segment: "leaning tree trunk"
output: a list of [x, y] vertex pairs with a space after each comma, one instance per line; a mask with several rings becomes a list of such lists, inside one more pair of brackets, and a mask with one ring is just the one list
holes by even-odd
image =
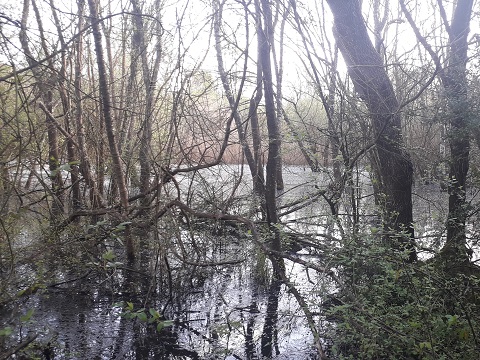
[[[92, 32], [94, 39], [98, 70], [99, 85], [100, 97], [108, 142], [113, 165], [113, 176], [116, 182], [120, 196], [121, 210], [122, 217], [125, 221], [128, 214], [129, 201], [128, 200], [128, 192], [125, 178], [123, 173], [121, 160], [115, 136], [109, 92], [106, 75], [106, 71], [103, 53], [102, 40], [98, 21], [98, 15], [95, 0], [88, 0], [91, 17]], [[135, 255], [134, 244], [130, 232], [130, 228], [127, 226], [124, 232], [127, 256], [130, 261], [134, 261]]]
[[389, 240], [393, 242], [393, 246], [409, 250], [409, 261], [414, 261], [417, 257], [415, 251], [411, 193], [413, 180], [413, 168], [409, 155], [403, 147], [399, 105], [390, 80], [387, 74], [382, 60], [371, 41], [361, 11], [359, 0], [327, 0], [334, 16], [335, 35], [340, 49], [348, 67], [348, 71], [356, 90], [367, 106], [372, 122], [376, 144], [374, 158], [374, 166], [379, 183], [377, 198], [382, 206], [384, 227]]

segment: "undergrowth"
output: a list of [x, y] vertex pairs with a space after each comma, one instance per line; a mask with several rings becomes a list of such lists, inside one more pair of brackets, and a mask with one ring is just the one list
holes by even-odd
[[337, 359], [410, 359], [434, 360], [445, 359], [478, 360], [480, 352], [479, 340], [480, 332], [480, 299], [478, 293], [480, 286], [480, 279], [477, 272], [452, 275], [443, 271], [434, 259], [412, 263], [407, 263], [407, 255], [373, 241], [363, 241], [357, 240], [349, 243], [337, 254], [336, 263], [342, 283], [338, 292], [329, 298], [324, 305], [328, 324], [327, 337], [333, 345], [329, 349], [331, 357]]

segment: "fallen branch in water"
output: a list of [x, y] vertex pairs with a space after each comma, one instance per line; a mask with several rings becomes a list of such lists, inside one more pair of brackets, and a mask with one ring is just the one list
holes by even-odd
[[49, 288], [56, 287], [60, 285], [61, 285], [77, 281], [78, 280], [80, 280], [86, 277], [91, 273], [92, 273], [92, 270], [89, 270], [83, 275], [79, 277], [73, 279], [67, 280], [61, 282], [48, 285]]
[[5, 360], [9, 358], [11, 356], [15, 354], [21, 350], [26, 347], [38, 337], [38, 334], [35, 334], [26, 339], [25, 341], [19, 344], [19, 345], [3, 354], [0, 354], [0, 360]]

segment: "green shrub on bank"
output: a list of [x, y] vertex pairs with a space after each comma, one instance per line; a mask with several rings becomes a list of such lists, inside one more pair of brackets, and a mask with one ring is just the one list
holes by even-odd
[[406, 255], [380, 245], [374, 241], [361, 243], [355, 241], [341, 249], [337, 258], [339, 274], [343, 282], [339, 291], [324, 303], [326, 317], [329, 323], [327, 335], [332, 344], [330, 351], [332, 358], [341, 359], [445, 359], [478, 360], [480, 352], [479, 342], [480, 330], [480, 310], [478, 292], [480, 285], [479, 276], [459, 274], [453, 277], [442, 272], [433, 260], [411, 264], [405, 261]]

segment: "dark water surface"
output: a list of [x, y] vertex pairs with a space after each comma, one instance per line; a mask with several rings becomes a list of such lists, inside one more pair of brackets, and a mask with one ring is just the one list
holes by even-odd
[[[266, 312], [267, 287], [252, 275], [258, 273], [259, 252], [243, 229], [235, 229], [235, 233], [224, 233], [208, 228], [197, 233], [193, 241], [188, 232], [180, 232], [177, 239], [143, 239], [145, 244], [139, 263], [131, 267], [118, 263], [110, 268], [88, 265], [83, 259], [77, 269], [61, 271], [52, 264], [45, 266], [49, 270], [47, 286], [17, 305], [18, 314], [12, 314], [13, 308], [3, 309], [0, 317], [7, 325], [30, 309], [35, 310], [32, 318], [23, 324], [18, 334], [3, 345], [9, 349], [33, 334], [38, 336], [26, 353], [37, 359], [207, 359], [245, 359], [246, 340], [251, 337], [257, 352]], [[279, 299], [278, 338], [278, 353], [275, 359], [311, 359], [312, 338], [304, 320], [303, 312], [292, 295], [282, 288]], [[445, 212], [445, 198], [435, 187], [424, 186], [415, 188], [416, 231], [426, 244], [443, 235], [435, 232]], [[282, 220], [287, 222], [289, 229], [305, 233], [328, 232], [335, 235], [335, 228], [329, 221], [329, 210], [320, 200], [307, 207], [285, 215]], [[330, 291], [324, 278], [313, 272], [308, 273], [302, 266], [286, 261], [287, 275], [303, 295], [312, 313], [320, 313], [321, 298]], [[309, 195], [328, 181], [324, 174], [314, 174], [300, 167], [285, 170], [286, 190], [279, 200], [281, 205]], [[196, 186], [205, 196], [215, 189], [220, 189], [214, 196], [227, 197], [236, 180], [223, 172], [201, 180]], [[152, 317], [150, 308], [162, 317], [150, 323], [122, 316], [128, 301], [134, 307], [130, 314], [143, 308], [148, 320]], [[161, 254], [161, 247], [175, 248], [193, 263], [186, 264], [176, 256]], [[367, 203], [371, 189], [364, 184], [363, 194]], [[120, 253], [123, 247], [113, 244], [108, 248]], [[347, 215], [351, 209], [346, 206], [339, 210]], [[26, 264], [25, 273], [37, 271]], [[158, 323], [168, 321], [163, 329], [157, 329]], [[214, 266], [202, 266], [204, 262], [219, 263]], [[322, 318], [318, 316], [314, 319], [321, 326]], [[368, 183], [368, 174], [363, 174], [364, 182]], [[362, 216], [371, 216], [366, 211]]]

